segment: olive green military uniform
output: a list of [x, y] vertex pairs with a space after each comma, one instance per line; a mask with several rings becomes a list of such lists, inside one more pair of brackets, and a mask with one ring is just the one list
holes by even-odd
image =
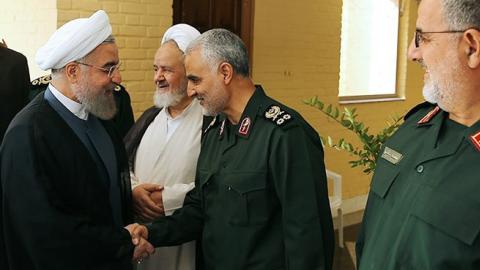
[[333, 229], [328, 198], [322, 147], [317, 133], [303, 119], [298, 113], [267, 97], [261, 87], [257, 87], [241, 116], [239, 125], [232, 125], [224, 115], [219, 115], [204, 134], [197, 170], [196, 188], [187, 195], [183, 208], [175, 212], [173, 216], [160, 219], [149, 227], [149, 239], [155, 246], [177, 244], [201, 237], [204, 264], [202, 269], [215, 270], [304, 270], [331, 269], [333, 256]]
[[399, 129], [387, 142], [377, 162], [377, 166], [373, 179], [361, 231], [357, 244], [357, 255], [360, 270], [373, 269], [385, 270], [394, 269], [437, 269], [480, 269], [480, 121], [470, 127], [463, 126], [449, 119], [447, 113], [428, 103], [424, 103], [413, 110]]

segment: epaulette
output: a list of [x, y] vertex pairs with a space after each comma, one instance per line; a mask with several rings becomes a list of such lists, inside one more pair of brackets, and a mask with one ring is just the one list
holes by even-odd
[[47, 88], [49, 84], [52, 79], [51, 75], [49, 74], [50, 75], [46, 75], [39, 77], [31, 82], [31, 86], [29, 90], [28, 96], [29, 100], [33, 100], [36, 96]]
[[32, 86], [45, 86], [49, 84], [52, 79], [51, 74], [47, 75], [45, 75], [40, 77], [36, 79], [31, 82]]
[[271, 105], [266, 108], [266, 109], [264, 113], [264, 117], [278, 126], [283, 126], [285, 125], [292, 120], [292, 115], [285, 110], [280, 107], [280, 105]]
[[406, 120], [411, 116], [420, 110], [424, 108], [432, 107], [436, 106], [435, 105], [428, 102], [424, 102], [419, 104], [418, 104], [405, 114], [404, 119], [405, 120]]

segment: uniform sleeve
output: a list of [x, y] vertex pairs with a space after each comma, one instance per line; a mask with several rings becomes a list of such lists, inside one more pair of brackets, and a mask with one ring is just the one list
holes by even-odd
[[5, 248], [11, 252], [24, 252], [28, 250], [28, 256], [32, 263], [43, 269], [77, 269], [82, 268], [83, 263], [95, 261], [102, 262], [129, 262], [132, 256], [133, 248], [128, 231], [123, 228], [100, 224], [91, 220], [88, 215], [69, 210], [69, 206], [62, 202], [52, 185], [55, 179], [50, 178], [39, 160], [52, 158], [49, 153], [41, 150], [42, 141], [35, 137], [32, 128], [24, 126], [14, 126], [7, 135], [0, 150], [1, 180], [3, 194], [2, 201], [2, 209], [3, 237], [6, 237]]
[[323, 155], [321, 144], [315, 142], [305, 134], [305, 130], [298, 126], [285, 130], [279, 130], [277, 136], [273, 139], [269, 165], [276, 191], [281, 204], [284, 243], [287, 269], [303, 270], [324, 269], [331, 269], [333, 257], [334, 242], [333, 237], [333, 228], [329, 204]]
[[173, 215], [160, 218], [151, 224], [147, 226], [149, 231], [149, 240], [155, 247], [162, 246], [166, 246], [179, 245], [190, 241], [199, 239], [203, 228], [203, 212], [201, 206], [201, 200], [198, 188], [195, 187], [190, 191], [186, 195], [183, 207], [175, 211]]

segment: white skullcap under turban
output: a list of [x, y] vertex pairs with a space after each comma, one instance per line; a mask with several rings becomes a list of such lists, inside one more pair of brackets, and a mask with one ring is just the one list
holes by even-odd
[[165, 33], [162, 39], [161, 45], [170, 40], [174, 40], [181, 51], [184, 52], [190, 43], [200, 35], [199, 31], [193, 27], [187, 24], [177, 24], [170, 27]]
[[88, 18], [81, 18], [73, 20], [65, 24], [55, 31], [46, 44], [37, 51], [36, 58], [36, 62], [42, 70], [55, 69], [59, 69], [63, 67], [68, 63], [84, 57], [102, 43], [105, 39], [111, 35], [112, 31], [108, 16], [105, 11], [99, 10]]

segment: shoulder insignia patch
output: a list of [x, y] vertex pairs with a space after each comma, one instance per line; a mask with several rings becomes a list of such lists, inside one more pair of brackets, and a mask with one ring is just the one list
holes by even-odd
[[441, 107], [437, 106], [428, 113], [421, 119], [416, 123], [419, 125], [424, 124], [429, 122], [440, 110], [440, 108]]
[[45, 75], [38, 78], [32, 81], [31, 83], [33, 86], [40, 85], [48, 85], [52, 79], [51, 76], [51, 74], [47, 75]]
[[282, 110], [279, 106], [275, 105], [271, 105], [271, 106], [267, 108], [264, 115], [267, 120], [270, 120], [279, 126], [283, 125], [292, 119], [291, 115]]

